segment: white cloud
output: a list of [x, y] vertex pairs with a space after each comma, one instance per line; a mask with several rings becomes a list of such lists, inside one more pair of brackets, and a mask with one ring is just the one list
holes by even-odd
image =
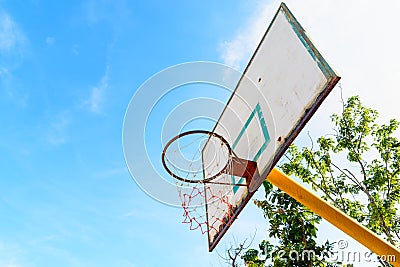
[[1, 13], [0, 14], [0, 50], [5, 51], [9, 50], [14, 47], [17, 41], [17, 35], [15, 27], [15, 23], [13, 21], [7, 14]]
[[13, 51], [16, 49], [21, 49], [25, 43], [25, 39], [24, 35], [10, 15], [4, 12], [0, 11], [0, 53], [8, 53]]
[[70, 113], [69, 111], [65, 111], [55, 116], [55, 117], [51, 123], [50, 124], [50, 128], [47, 135], [47, 142], [53, 145], [59, 145], [63, 144], [67, 141], [66, 132], [70, 123]]
[[102, 89], [98, 87], [93, 87], [89, 99], [88, 98], [87, 103], [91, 112], [93, 112], [98, 113], [100, 110], [100, 106], [102, 101], [103, 103], [103, 91]]
[[107, 90], [109, 86], [108, 82], [109, 78], [109, 67], [107, 66], [105, 73], [101, 78], [98, 85], [92, 88], [89, 97], [85, 100], [82, 102], [83, 106], [87, 107], [91, 112], [96, 113], [101, 113], [103, 104], [105, 99], [104, 98], [105, 91]]
[[[0, 91], [1, 90], [5, 91], [4, 92], [9, 98], [14, 103], [18, 106], [23, 108], [27, 106], [29, 101], [30, 96], [28, 92], [24, 90], [18, 89], [14, 86], [13, 85], [15, 79], [12, 73], [7, 67], [3, 66], [0, 65]], [[0, 58], [0, 63], [1, 65], [1, 56]]]
[[0, 77], [2, 76], [6, 76], [10, 75], [10, 71], [5, 67], [0, 67]]
[[[355, 0], [347, 1], [335, 1], [331, 0], [314, 2], [316, 1], [307, 0], [300, 3], [293, 1], [289, 2], [291, 8], [327, 59], [342, 77], [343, 91], [345, 97], [356, 94], [361, 96], [363, 103], [379, 111], [384, 122], [393, 117], [400, 119], [400, 113], [397, 108], [400, 92], [398, 84], [400, 77], [400, 50], [400, 37], [397, 33], [397, 13], [400, 8], [400, 2], [392, 0], [387, 0], [376, 2], [367, 1], [361, 2]], [[329, 107], [337, 104], [328, 102], [329, 106], [325, 109], [328, 113]]]
[[16, 68], [22, 63], [24, 54], [25, 54], [26, 50], [27, 41], [23, 33], [15, 21], [11, 17], [10, 15], [0, 10], [0, 64], [1, 74], [5, 74], [5, 70], [9, 73]]
[[21, 253], [21, 250], [19, 246], [7, 244], [4, 242], [0, 241], [0, 267], [21, 267], [22, 265], [18, 263], [18, 260], [16, 260], [20, 257]]
[[74, 45], [72, 48], [72, 53], [77, 56], [78, 54], [79, 56], [79, 49], [78, 45]]
[[241, 29], [239, 29], [235, 37], [231, 40], [227, 40], [219, 44], [219, 48], [221, 52], [221, 57], [225, 64], [241, 70], [249, 60], [252, 53], [253, 53], [261, 39], [269, 23], [270, 19], [276, 11], [278, 5], [272, 1], [272, 3], [264, 4], [257, 3], [254, 13]]
[[115, 26], [120, 24], [122, 20], [126, 17], [130, 15], [129, 9], [127, 5], [125, 0], [112, 0], [114, 1], [106, 0], [87, 0], [82, 3], [83, 16], [89, 25], [94, 25], [102, 21], [106, 21]]
[[26, 106], [29, 95], [27, 92], [19, 92], [14, 85], [14, 80], [13, 71], [17, 69], [23, 62], [27, 49], [27, 39], [20, 28], [10, 15], [0, 9], [0, 90], [4, 90], [11, 99], [20, 106]]
[[[400, 78], [400, 35], [397, 34], [398, 30], [397, 13], [400, 8], [400, 1], [386, 0], [378, 2], [349, 0], [329, 0], [319, 1], [307, 0], [301, 1], [287, 0], [286, 4], [305, 29], [311, 38], [330, 64], [336, 69], [342, 78], [343, 92], [345, 97], [356, 94], [360, 95], [365, 104], [378, 110], [386, 122], [388, 117], [396, 117], [400, 120], [400, 114], [396, 108], [400, 93], [398, 82]], [[255, 4], [254, 13], [237, 33], [235, 37], [220, 44], [221, 52], [220, 56], [226, 64], [236, 67], [244, 68], [251, 56], [279, 6], [280, 1], [274, 1], [264, 4]], [[336, 94], [333, 99], [324, 104], [319, 113], [330, 114], [334, 106], [338, 106], [339, 99]]]
[[22, 266], [11, 262], [0, 262], [0, 267], [19, 267]]
[[54, 45], [56, 40], [55, 39], [54, 37], [48, 36], [45, 41], [48, 46], [52, 46]]
[[102, 8], [103, 4], [104, 1], [99, 2], [91, 0], [90, 0], [83, 3], [83, 8], [86, 16], [85, 17], [89, 24], [94, 24], [105, 17], [105, 15], [104, 8]]

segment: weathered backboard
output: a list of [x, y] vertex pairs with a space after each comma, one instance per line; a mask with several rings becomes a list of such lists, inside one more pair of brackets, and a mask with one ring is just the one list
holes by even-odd
[[[340, 79], [323, 58], [300, 25], [284, 3], [282, 3], [245, 70], [243, 75], [213, 130], [227, 139], [237, 156], [257, 162], [258, 168], [262, 178], [266, 177], [288, 147], [335, 85]], [[209, 250], [212, 251], [241, 211], [254, 194], [255, 190], [261, 185], [262, 181], [257, 182], [250, 191], [246, 186], [224, 185], [218, 184], [210, 186], [213, 194], [223, 193], [227, 195], [233, 212], [222, 220], [220, 215], [225, 213], [219, 202], [207, 202], [207, 210]], [[218, 178], [220, 182], [233, 183], [245, 183], [244, 179], [225, 174]], [[203, 163], [207, 169], [212, 162], [207, 155], [207, 146], [203, 151]]]

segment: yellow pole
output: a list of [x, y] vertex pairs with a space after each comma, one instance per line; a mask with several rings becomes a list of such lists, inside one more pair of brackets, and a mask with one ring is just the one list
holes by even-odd
[[395, 266], [400, 266], [400, 251], [395, 247], [381, 238], [371, 231], [363, 226], [340, 210], [333, 206], [280, 171], [278, 169], [274, 168], [270, 173], [266, 179], [274, 185], [323, 218], [362, 244], [375, 253], [387, 259], [391, 258], [392, 260], [391, 264]]

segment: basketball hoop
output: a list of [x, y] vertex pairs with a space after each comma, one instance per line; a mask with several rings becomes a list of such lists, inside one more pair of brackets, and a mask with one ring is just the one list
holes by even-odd
[[[183, 223], [189, 224], [191, 230], [199, 229], [203, 234], [212, 231], [216, 233], [220, 231], [220, 226], [230, 222], [236, 208], [231, 202], [231, 198], [234, 193], [232, 187], [246, 187], [248, 190], [252, 180], [259, 180], [260, 176], [258, 171], [256, 162], [240, 158], [235, 154], [226, 139], [221, 135], [211, 132], [203, 130], [195, 130], [182, 133], [172, 138], [165, 146], [162, 153], [162, 164], [169, 175], [176, 179], [176, 184], [183, 210]], [[213, 212], [206, 209], [208, 203], [213, 203], [214, 207]], [[230, 177], [238, 177], [245, 178], [244, 184], [240, 179], [235, 179]]]
[[[162, 153], [162, 163], [165, 169], [170, 175], [176, 179], [186, 183], [207, 183], [222, 184], [215, 179], [223, 174], [230, 174], [234, 176], [246, 178], [246, 185], [248, 187], [253, 177], [259, 175], [256, 162], [240, 158], [236, 156], [226, 139], [221, 135], [211, 132], [203, 130], [194, 130], [179, 134], [170, 140], [165, 146]], [[205, 161], [203, 157], [206, 150], [208, 159]], [[242, 184], [226, 183], [230, 185], [244, 186]], [[187, 158], [187, 151], [189, 151], [191, 158]]]

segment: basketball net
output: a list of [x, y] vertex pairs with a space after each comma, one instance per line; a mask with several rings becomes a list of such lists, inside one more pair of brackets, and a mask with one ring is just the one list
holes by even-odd
[[[188, 224], [191, 230], [200, 230], [202, 234], [213, 231], [212, 236], [219, 232], [221, 227], [229, 222], [236, 208], [232, 202], [232, 198], [234, 194], [234, 186], [248, 186], [252, 178], [258, 176], [257, 163], [236, 157], [228, 143], [222, 136], [208, 131], [197, 130], [180, 134], [169, 141], [164, 148], [162, 156], [162, 162], [166, 170], [172, 177], [176, 178], [176, 186], [183, 210], [183, 223]], [[247, 179], [240, 179], [242, 177]]]

